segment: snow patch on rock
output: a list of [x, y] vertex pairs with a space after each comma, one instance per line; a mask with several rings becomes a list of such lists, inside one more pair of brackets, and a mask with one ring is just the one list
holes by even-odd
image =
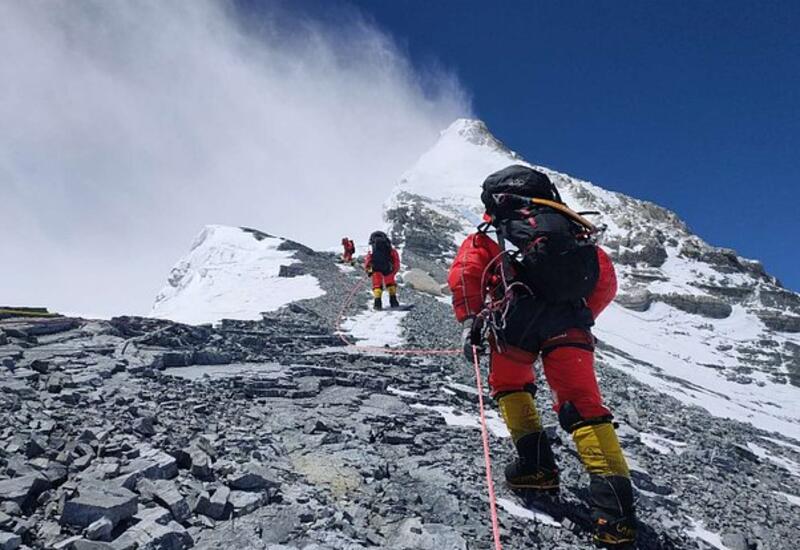
[[382, 347], [396, 348], [402, 346], [405, 342], [402, 333], [401, 323], [408, 311], [394, 311], [390, 309], [376, 311], [372, 309], [372, 300], [369, 300], [366, 310], [353, 317], [346, 318], [340, 327], [351, 336], [356, 339], [359, 346]]
[[766, 449], [752, 442], [748, 442], [747, 446], [755, 455], [764, 460], [766, 460], [784, 469], [792, 475], [800, 478], [800, 464], [791, 460], [787, 459], [783, 457], [774, 455]]
[[715, 533], [707, 529], [702, 522], [693, 518], [689, 518], [693, 526], [692, 530], [688, 534], [693, 537], [701, 540], [719, 550], [730, 550], [730, 548], [724, 545], [721, 536], [717, 533]]
[[522, 518], [536, 521], [540, 523], [557, 527], [561, 527], [561, 524], [550, 515], [543, 512], [526, 507], [524, 507], [506, 498], [498, 498], [497, 503], [501, 508], [511, 515]]
[[286, 240], [243, 228], [213, 225], [204, 228], [195, 240], [189, 253], [177, 263], [171, 272], [167, 283], [158, 294], [150, 316], [190, 324], [214, 323], [222, 319], [259, 320], [262, 312], [274, 311], [294, 301], [314, 298], [325, 294], [316, 278], [305, 273], [290, 277], [279, 277], [281, 266], [291, 266], [298, 263], [293, 249], [281, 249]]
[[[480, 429], [480, 419], [477, 415], [466, 413], [453, 407], [441, 405], [427, 405], [419, 403], [411, 404], [411, 408], [431, 410], [440, 414], [448, 426], [473, 428]], [[510, 433], [503, 421], [495, 411], [487, 411], [486, 415], [487, 419], [487, 427], [490, 432], [497, 437], [505, 438], [510, 437]]]

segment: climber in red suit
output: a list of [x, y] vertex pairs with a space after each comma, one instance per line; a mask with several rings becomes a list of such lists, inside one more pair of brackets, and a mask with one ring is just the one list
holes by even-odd
[[[526, 262], [526, 256], [557, 230], [572, 226], [562, 220], [558, 209], [564, 206], [557, 191], [545, 174], [523, 166], [512, 166], [489, 176], [484, 184], [483, 201], [487, 206], [486, 225], [517, 238], [516, 244], [521, 252], [510, 256], [487, 233], [486, 228], [468, 236], [462, 244], [451, 267], [448, 280], [452, 293], [453, 308], [458, 321], [465, 323], [465, 352], [471, 361], [473, 346], [481, 347], [485, 337], [489, 343], [490, 389], [515, 443], [518, 458], [506, 468], [506, 480], [512, 489], [554, 492], [559, 486], [558, 469], [535, 403], [536, 379], [533, 364], [541, 356], [545, 376], [553, 395], [553, 405], [563, 429], [571, 434], [585, 469], [589, 474], [596, 542], [612, 547], [630, 544], [636, 536], [633, 496], [629, 470], [617, 438], [610, 411], [603, 402], [595, 373], [594, 362], [595, 340], [590, 330], [596, 318], [612, 302], [617, 290], [615, 270], [608, 255], [589, 240], [581, 249], [581, 261], [594, 267], [593, 277], [578, 280], [589, 280], [587, 291], [581, 298], [562, 301], [531, 291], [535, 268], [549, 270], [547, 254], [536, 259], [540, 263]], [[523, 199], [528, 206], [515, 210], [494, 201], [507, 199], [496, 189], [507, 190], [511, 200]], [[543, 199], [558, 208], [530, 208], [531, 198]], [[553, 223], [555, 229], [541, 237], [541, 223]], [[533, 242], [525, 244], [524, 235], [534, 235]], [[490, 312], [492, 300], [503, 305]], [[562, 271], [565, 281], [574, 271]], [[525, 189], [532, 194], [519, 197]], [[490, 215], [490, 205], [497, 208]]]
[[343, 237], [341, 243], [343, 247], [342, 262], [343, 263], [349, 264], [353, 263], [353, 257], [356, 250], [355, 245], [353, 241], [347, 237]]
[[372, 280], [372, 289], [374, 300], [374, 307], [377, 311], [382, 309], [382, 298], [384, 286], [388, 292], [391, 307], [396, 308], [400, 306], [397, 295], [396, 275], [400, 268], [400, 256], [385, 233], [381, 231], [372, 232], [369, 240], [370, 250], [366, 257], [365, 264], [365, 270]]

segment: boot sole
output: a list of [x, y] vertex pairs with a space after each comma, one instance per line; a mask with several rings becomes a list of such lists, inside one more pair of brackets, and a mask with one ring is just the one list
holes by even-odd
[[531, 490], [552, 492], [557, 493], [560, 488], [560, 484], [538, 485], [519, 483], [513, 483], [506, 480], [506, 484], [510, 489], [519, 490], [523, 490], [527, 489]]
[[600, 548], [625, 549], [631, 549], [635, 548], [636, 538], [626, 539], [614, 539], [610, 540], [596, 535], [593, 536], [593, 541], [596, 546]]

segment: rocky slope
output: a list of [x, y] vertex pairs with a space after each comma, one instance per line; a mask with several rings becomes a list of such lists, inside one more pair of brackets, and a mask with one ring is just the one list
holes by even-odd
[[[178, 266], [160, 302], [178, 304], [169, 316], [200, 311], [190, 294], [197, 287], [204, 300], [214, 299], [216, 281], [244, 280], [251, 290], [208, 314], [213, 321], [235, 311], [238, 317], [209, 325], [187, 325], [164, 319], [118, 318], [107, 321], [67, 318], [20, 310], [0, 315], [0, 548], [105, 548], [422, 549], [480, 549], [492, 546], [473, 375], [461, 357], [410, 355], [344, 345], [335, 328], [368, 345], [426, 349], [452, 348], [460, 333], [444, 297], [410, 288], [417, 271], [401, 287], [401, 301], [416, 305], [411, 311], [375, 314], [365, 309], [369, 299], [358, 270], [336, 264], [333, 256], [251, 230], [215, 227], [219, 241], [206, 238]], [[800, 443], [797, 439], [796, 334], [789, 331], [798, 296], [782, 289], [755, 263], [703, 243], [668, 211], [553, 173], [571, 206], [600, 209], [609, 228], [605, 242], [620, 267], [624, 292], [601, 321], [598, 373], [606, 400], [616, 414], [622, 443], [631, 463], [642, 524], [640, 548], [790, 549], [800, 546]], [[481, 212], [475, 199], [482, 177], [499, 166], [521, 161], [474, 121], [459, 121], [404, 179], [387, 204], [387, 219], [408, 266], [441, 281], [447, 260]], [[562, 470], [564, 484], [560, 509], [529, 509], [501, 484], [502, 466], [512, 455], [511, 441], [491, 403], [488, 415], [504, 548], [592, 548], [583, 529], [586, 478], [568, 437], [558, 430], [543, 380], [537, 397]], [[259, 293], [275, 296], [275, 289], [298, 277], [312, 277], [319, 290], [307, 299], [279, 291], [284, 303], [238, 300]], [[269, 277], [259, 278], [257, 266], [269, 263]], [[355, 301], [341, 311], [351, 292]]]
[[[462, 358], [391, 355], [345, 347], [333, 330], [343, 297], [360, 279], [359, 273], [336, 266], [331, 255], [311, 254], [307, 269], [319, 274], [327, 296], [290, 305], [257, 321], [224, 321], [216, 327], [183, 325], [164, 320], [121, 318], [105, 321], [63, 318], [11, 318], [0, 321], [0, 413], [3, 447], [0, 462], [0, 529], [5, 549], [20, 543], [31, 548], [328, 548], [461, 549], [491, 546], [474, 385]], [[800, 447], [780, 435], [763, 432], [741, 422], [717, 418], [664, 395], [605, 362], [600, 365], [601, 385], [620, 422], [623, 443], [633, 465], [643, 526], [641, 548], [793, 548], [797, 543]], [[565, 478], [563, 516], [525, 510], [496, 475], [503, 542], [507, 548], [590, 548], [580, 527], [585, 481], [569, 440], [558, 432], [545, 390], [538, 396]], [[459, 334], [446, 305], [437, 298], [403, 287], [402, 300], [417, 305], [398, 322], [404, 347], [449, 348]], [[498, 466], [511, 457], [510, 441], [495, 410], [489, 411], [493, 457]], [[375, 322], [363, 297], [347, 313], [354, 325]]]

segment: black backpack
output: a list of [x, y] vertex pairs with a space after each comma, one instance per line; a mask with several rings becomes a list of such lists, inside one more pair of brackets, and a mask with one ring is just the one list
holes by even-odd
[[501, 217], [511, 215], [519, 208], [529, 205], [528, 199], [533, 198], [545, 199], [561, 203], [561, 198], [555, 186], [550, 180], [547, 175], [523, 165], [513, 165], [489, 175], [484, 182], [482, 188], [481, 199], [485, 206], [488, 215]]
[[[564, 206], [555, 187], [545, 174], [521, 165], [514, 165], [490, 175], [484, 182], [481, 197], [499, 237], [513, 243], [519, 251], [515, 256], [520, 280], [529, 286], [536, 296], [550, 302], [564, 302], [577, 301], [587, 297], [595, 287], [599, 276], [599, 267], [591, 223], [579, 223], [582, 218]], [[538, 204], [530, 199], [539, 199]]]
[[372, 248], [372, 254], [371, 263], [373, 270], [381, 273], [387, 275], [393, 272], [394, 268], [391, 255], [392, 247], [391, 242], [386, 234], [381, 231], [376, 231], [370, 235], [369, 242]]

